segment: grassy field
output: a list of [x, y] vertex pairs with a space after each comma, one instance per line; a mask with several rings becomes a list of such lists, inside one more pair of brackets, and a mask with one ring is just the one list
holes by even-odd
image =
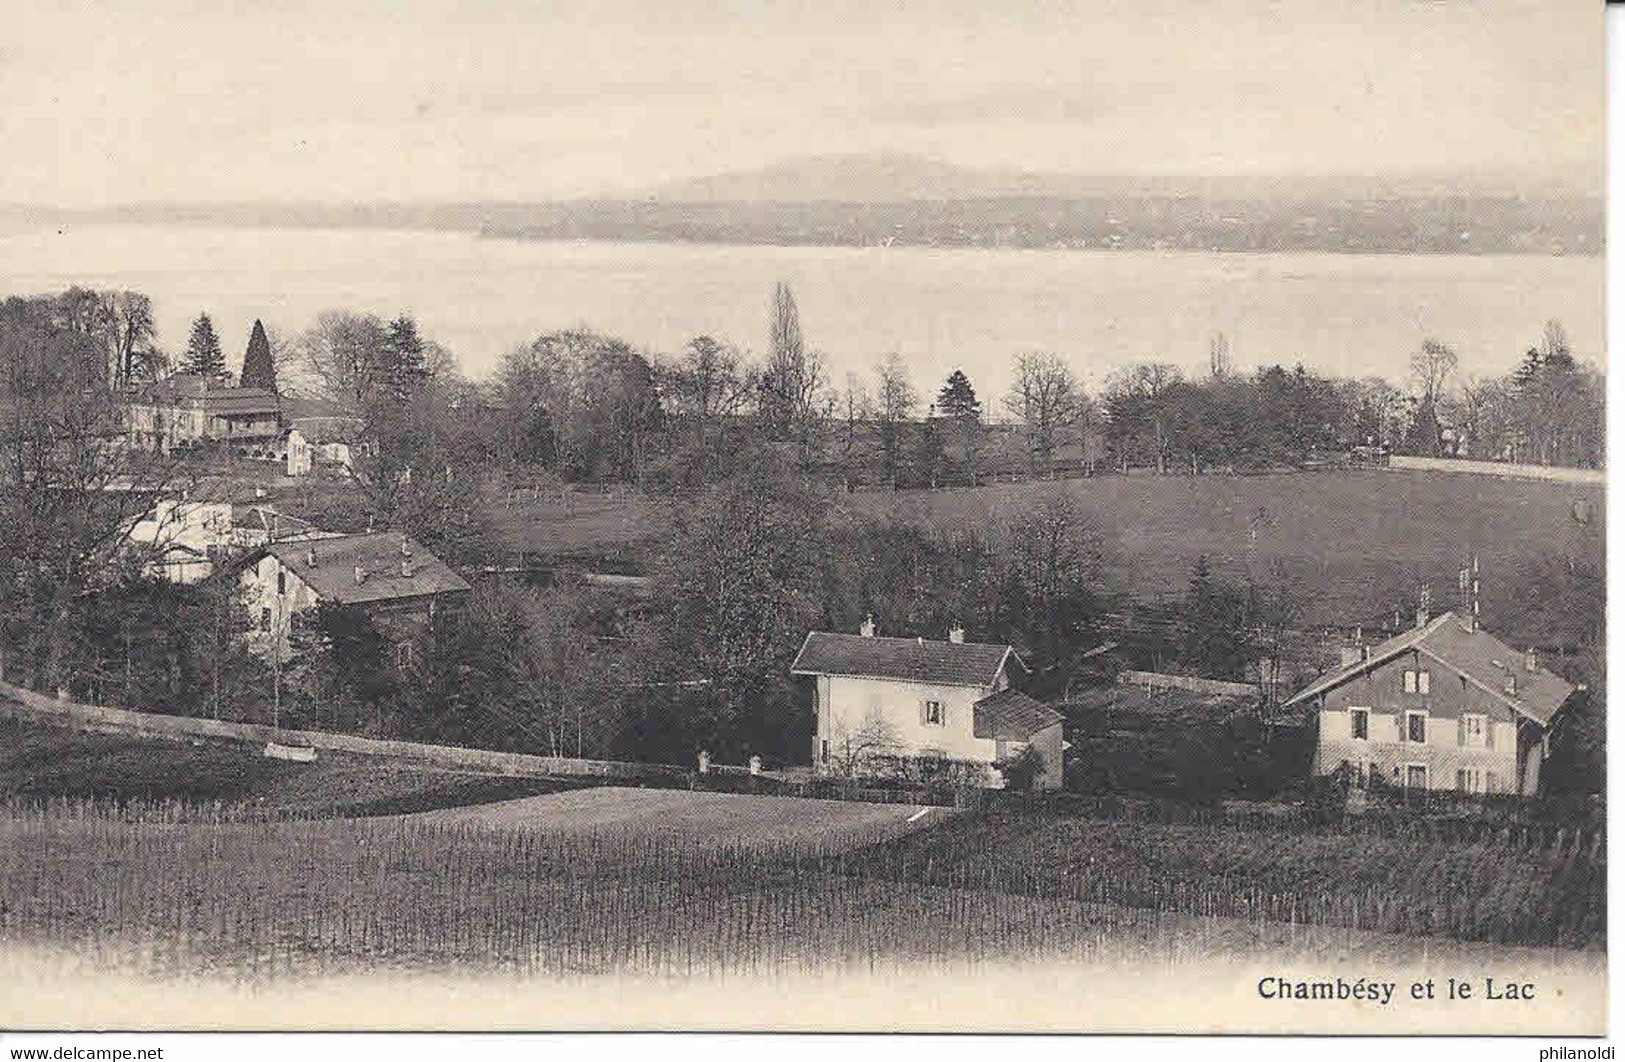
[[258, 747], [224, 742], [183, 743], [141, 739], [122, 735], [91, 734], [0, 719], [0, 796], [19, 798], [86, 798], [102, 801], [176, 802], [193, 806], [214, 803], [251, 808], [265, 814], [352, 816], [401, 813], [503, 800], [557, 791], [564, 785], [550, 780], [496, 777], [391, 765], [359, 757], [328, 754], [308, 765], [265, 758]]
[[[1454, 605], [1457, 571], [1470, 552], [1480, 553], [1486, 623], [1515, 637], [1548, 634], [1574, 619], [1530, 604], [1531, 589], [1519, 580], [1530, 563], [1551, 556], [1600, 566], [1605, 532], [1601, 504], [1592, 504], [1592, 523], [1580, 524], [1570, 514], [1575, 499], [1601, 500], [1598, 488], [1440, 472], [1371, 471], [1251, 476], [1114, 476], [1050, 483], [997, 484], [975, 489], [857, 493], [831, 496], [838, 510], [858, 515], [903, 519], [946, 530], [988, 528], [1030, 509], [1036, 498], [1058, 489], [1071, 495], [1102, 536], [1124, 589], [1148, 599], [1182, 592], [1199, 554], [1228, 576], [1271, 579], [1278, 570], [1303, 590], [1306, 623], [1323, 623], [1375, 617], [1403, 603], [1413, 608], [1421, 582], [1430, 582], [1439, 608]], [[645, 552], [668, 524], [668, 501], [626, 495], [573, 497], [566, 502], [526, 503], [504, 511], [501, 519], [513, 548], [558, 555]]]
[[876, 843], [937, 823], [955, 811], [903, 804], [874, 804], [846, 801], [618, 787], [596, 787], [537, 797], [436, 811], [414, 818], [435, 824], [519, 828], [579, 839], [597, 834], [665, 840], [675, 844], [775, 848], [787, 845], [809, 849], [838, 850]]

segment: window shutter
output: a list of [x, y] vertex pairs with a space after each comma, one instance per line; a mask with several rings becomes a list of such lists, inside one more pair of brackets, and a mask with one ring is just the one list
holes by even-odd
[[927, 725], [928, 721], [927, 716], [927, 701], [921, 700], [918, 706], [919, 718], [919, 722], [921, 726]]
[[1485, 776], [1486, 780], [1485, 789], [1485, 793], [1494, 793], [1498, 791], [1497, 784], [1497, 776], [1495, 771], [1488, 771]]
[[1456, 771], [1456, 785], [1458, 790], [1464, 792], [1468, 789], [1465, 768], [1458, 767]]
[[1394, 716], [1397, 727], [1400, 741], [1403, 742], [1408, 739], [1407, 726], [1407, 717], [1403, 711]]
[[1494, 749], [1494, 733], [1495, 727], [1493, 717], [1486, 716], [1484, 724], [1485, 742], [1485, 748]]
[[1466, 718], [1465, 715], [1458, 717], [1458, 746], [1465, 746], [1466, 742], [1467, 730]]

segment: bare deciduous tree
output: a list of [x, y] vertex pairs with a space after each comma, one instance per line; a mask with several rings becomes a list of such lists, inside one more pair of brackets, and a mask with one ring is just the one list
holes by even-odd
[[875, 396], [873, 410], [880, 441], [883, 478], [891, 489], [896, 489], [899, 471], [901, 442], [900, 437], [904, 425], [909, 421], [918, 399], [899, 355], [894, 352], [880, 359], [875, 368]]
[[1054, 453], [1061, 441], [1061, 432], [1076, 418], [1081, 394], [1077, 380], [1070, 368], [1052, 352], [1037, 351], [1019, 355], [1015, 363], [1015, 381], [1004, 401], [1005, 408], [1022, 421], [1026, 428], [1032, 457], [1041, 470], [1048, 471], [1052, 466]]

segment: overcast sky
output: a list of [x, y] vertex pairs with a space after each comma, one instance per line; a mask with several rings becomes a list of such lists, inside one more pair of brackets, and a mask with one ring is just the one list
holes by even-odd
[[803, 155], [877, 151], [915, 152], [963, 164], [1102, 174], [1402, 173], [1423, 168], [1561, 175], [1601, 190], [1603, 6], [1593, 0], [1242, 0], [1031, 3], [654, 0], [526, 5], [492, 0], [333, 2], [127, 0], [109, 4], [62, 1], [10, 17], [0, 47], [0, 201], [93, 205], [142, 200], [333, 199], [534, 199], [624, 192]]

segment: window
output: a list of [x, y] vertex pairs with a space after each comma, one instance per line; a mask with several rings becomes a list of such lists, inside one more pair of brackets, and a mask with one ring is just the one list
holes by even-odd
[[278, 596], [285, 596], [286, 592], [286, 572], [279, 570], [277, 573], [277, 592]]
[[1457, 768], [1457, 789], [1464, 793], [1481, 794], [1486, 792], [1486, 779], [1482, 768], [1476, 767]]
[[933, 700], [924, 701], [922, 720], [925, 725], [932, 726], [945, 726], [945, 719], [942, 702]]
[[1428, 788], [1428, 767], [1424, 764], [1411, 764], [1405, 766], [1405, 788], [1410, 789], [1419, 789], [1424, 790]]
[[1429, 694], [1431, 689], [1431, 679], [1430, 672], [1426, 670], [1407, 669], [1404, 673], [1404, 692], [1411, 693]]
[[1350, 732], [1352, 738], [1358, 740], [1369, 740], [1369, 722], [1370, 714], [1369, 709], [1363, 708], [1349, 708]]
[[260, 629], [263, 631], [269, 631], [271, 627], [272, 610], [268, 607], [262, 607], [260, 619]]
[[402, 668], [408, 667], [412, 663], [413, 657], [413, 645], [409, 642], [401, 642], [396, 647], [396, 661], [397, 667]]
[[829, 761], [829, 743], [827, 739], [823, 739], [821, 743], [820, 757], [822, 762], [827, 764]]
[[1462, 717], [1462, 744], [1469, 747], [1482, 748], [1487, 746], [1488, 721], [1486, 716], [1481, 714], [1467, 714]]
[[1423, 711], [1408, 711], [1405, 715], [1405, 741], [1412, 743], [1427, 743], [1427, 713]]
[[1416, 693], [1418, 683], [1416, 670], [1408, 669], [1404, 671], [1404, 691], [1407, 693]]

